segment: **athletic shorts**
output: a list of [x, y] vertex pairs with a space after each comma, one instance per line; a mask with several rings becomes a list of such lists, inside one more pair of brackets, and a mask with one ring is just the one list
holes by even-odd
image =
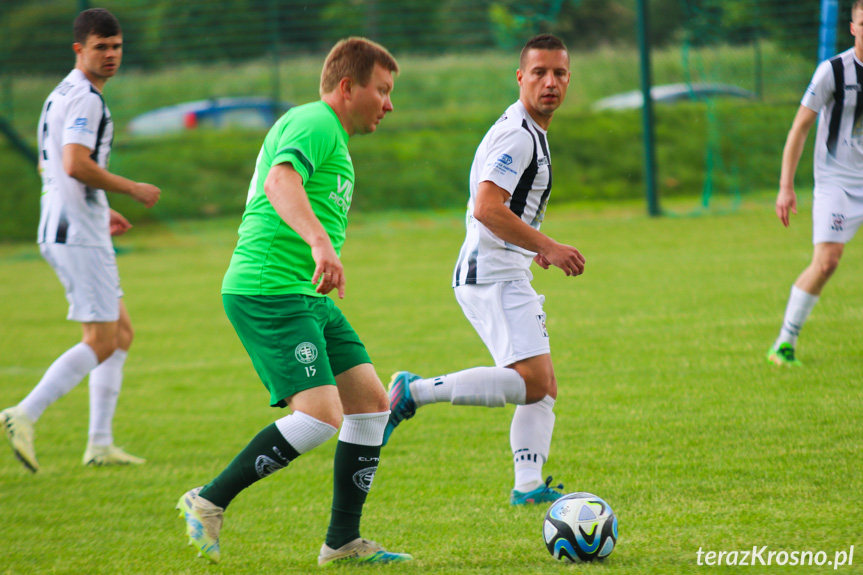
[[813, 222], [813, 244], [828, 242], [844, 244], [851, 240], [863, 222], [863, 188], [850, 190], [834, 184], [816, 185], [812, 210]]
[[363, 344], [343, 314], [329, 297], [316, 297], [301, 295], [250, 296], [222, 294], [224, 308], [263, 383], [270, 393], [270, 405], [274, 407], [287, 407], [286, 399], [303, 390], [326, 385], [336, 385], [335, 376], [361, 364], [372, 363]]
[[52, 243], [42, 243], [39, 248], [43, 258], [51, 265], [64, 287], [69, 307], [67, 319], [84, 323], [97, 322], [114, 322], [119, 320], [120, 307], [119, 303], [123, 293], [121, 289], [114, 250], [110, 248], [79, 246]]
[[465, 315], [471, 323], [489, 350], [497, 367], [505, 367], [522, 360], [541, 355], [550, 353], [549, 337], [546, 327], [546, 315], [543, 310], [544, 296], [537, 294], [528, 280], [519, 280], [499, 283], [462, 285], [454, 288], [455, 295]]

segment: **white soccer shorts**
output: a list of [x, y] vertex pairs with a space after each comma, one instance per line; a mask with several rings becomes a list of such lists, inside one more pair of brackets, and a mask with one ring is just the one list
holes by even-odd
[[66, 297], [69, 303], [68, 320], [87, 323], [94, 322], [113, 322], [119, 320], [119, 302], [123, 294], [120, 285], [114, 250], [109, 248], [76, 246], [62, 244], [42, 243], [39, 248], [45, 260], [51, 265], [64, 287]]
[[850, 190], [836, 185], [816, 185], [812, 210], [813, 222], [813, 244], [828, 242], [844, 244], [851, 240], [863, 222], [863, 188], [854, 189]]
[[537, 294], [528, 280], [521, 280], [497, 283], [459, 286], [454, 288], [455, 295], [465, 314], [489, 350], [497, 367], [505, 367], [522, 360], [541, 355], [550, 353], [549, 336], [546, 327], [546, 315], [543, 310], [544, 296]]

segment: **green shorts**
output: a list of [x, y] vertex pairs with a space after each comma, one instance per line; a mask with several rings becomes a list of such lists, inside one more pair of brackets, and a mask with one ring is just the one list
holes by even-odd
[[286, 399], [303, 390], [325, 385], [335, 385], [335, 376], [358, 365], [371, 362], [365, 347], [343, 314], [329, 297], [316, 297], [300, 295], [250, 296], [222, 294], [223, 304], [227, 315], [251, 359], [255, 369], [270, 393], [270, 406], [286, 407]]

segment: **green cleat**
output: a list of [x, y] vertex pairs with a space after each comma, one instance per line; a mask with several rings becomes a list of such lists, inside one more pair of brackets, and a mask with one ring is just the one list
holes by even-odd
[[134, 456], [125, 452], [123, 449], [112, 444], [104, 446], [98, 445], [88, 444], [82, 461], [84, 466], [103, 466], [126, 465], [140, 465], [145, 463], [146, 459]]
[[416, 411], [416, 405], [411, 395], [409, 384], [416, 380], [421, 379], [421, 377], [406, 371], [401, 371], [393, 374], [388, 390], [390, 401], [390, 415], [384, 431], [382, 446], [386, 446], [389, 438], [394, 430], [401, 422], [414, 416]]
[[20, 407], [14, 406], [0, 412], [0, 423], [3, 427], [3, 431], [11, 446], [15, 455], [26, 468], [33, 473], [39, 471], [40, 467], [35, 455], [34, 442], [34, 424]]
[[802, 367], [803, 364], [795, 357], [795, 348], [788, 343], [781, 343], [778, 348], [776, 347], [771, 347], [767, 355], [767, 361], [775, 365], [793, 367]]
[[219, 534], [222, 526], [224, 509], [215, 505], [198, 495], [202, 487], [198, 487], [189, 491], [181, 497], [176, 507], [180, 512], [179, 517], [186, 520], [186, 531], [189, 538], [189, 544], [197, 548], [200, 556], [205, 557], [213, 563], [220, 563]]
[[551, 486], [552, 476], [549, 476], [546, 480], [544, 485], [541, 485], [534, 489], [526, 492], [522, 492], [512, 489], [510, 501], [511, 505], [522, 505], [548, 503], [553, 502], [565, 494], [558, 490], [563, 489], [563, 483], [556, 486]]
[[318, 566], [323, 567], [344, 564], [385, 564], [408, 561], [414, 559], [410, 554], [389, 552], [383, 549], [378, 543], [361, 538], [358, 538], [335, 550], [324, 544], [321, 549], [318, 559]]

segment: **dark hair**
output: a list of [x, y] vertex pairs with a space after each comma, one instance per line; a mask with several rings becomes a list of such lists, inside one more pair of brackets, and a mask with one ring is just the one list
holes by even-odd
[[[533, 49], [540, 50], [559, 50], [568, 51], [566, 46], [561, 39], [551, 34], [540, 34], [529, 40], [525, 45], [520, 56], [520, 68], [524, 65], [528, 52]], [[863, 2], [862, 0], [857, 1]]]
[[74, 41], [80, 44], [85, 44], [88, 36], [92, 34], [96, 36], [105, 38], [115, 36], [121, 34], [121, 30], [119, 22], [115, 16], [106, 9], [98, 8], [93, 8], [81, 12], [76, 18], [73, 25]]
[[345, 77], [350, 77], [361, 86], [366, 86], [370, 80], [376, 63], [380, 65], [389, 71], [397, 75], [399, 71], [398, 64], [392, 55], [381, 45], [365, 38], [357, 37], [351, 37], [341, 40], [332, 48], [325, 61], [322, 71], [320, 89], [321, 95], [331, 92], [338, 85], [340, 80]]

